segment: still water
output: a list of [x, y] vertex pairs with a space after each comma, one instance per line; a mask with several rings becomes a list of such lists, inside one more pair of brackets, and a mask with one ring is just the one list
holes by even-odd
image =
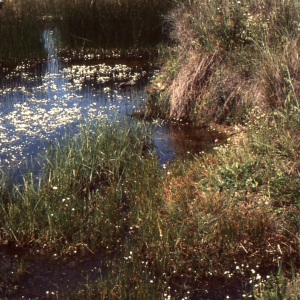
[[[0, 79], [0, 153], [1, 167], [14, 168], [22, 166], [25, 161], [29, 162], [46, 149], [48, 144], [56, 140], [62, 139], [66, 133], [77, 134], [79, 122], [89, 122], [104, 118], [109, 118], [113, 121], [129, 115], [134, 111], [141, 109], [147, 100], [146, 86], [155, 78], [156, 70], [144, 60], [138, 59], [122, 60], [117, 57], [104, 60], [92, 55], [88, 55], [81, 60], [75, 62], [67, 58], [59, 58], [56, 50], [59, 43], [59, 32], [55, 29], [46, 28], [43, 34], [44, 46], [48, 56], [47, 60], [34, 65], [24, 62], [12, 70], [2, 70], [4, 75]], [[14, 248], [13, 252], [8, 246], [3, 244], [0, 248], [0, 255], [2, 259], [2, 269], [13, 278], [22, 267], [33, 270], [22, 278], [22, 285], [15, 291], [13, 284], [7, 287], [7, 291], [0, 283], [0, 294], [12, 293], [12, 299], [21, 298], [55, 299], [58, 291], [62, 292], [65, 288], [72, 289], [77, 287], [78, 282], [85, 282], [86, 278], [92, 281], [98, 279], [105, 270], [105, 264], [100, 254], [89, 257], [76, 257], [64, 262], [49, 261], [33, 256], [26, 257], [23, 251]], [[192, 128], [187, 124], [178, 124], [156, 120], [151, 123], [153, 142], [159, 158], [162, 165], [188, 153], [198, 153], [212, 148], [217, 140], [221, 141], [222, 137], [218, 132]], [[119, 83], [133, 80], [137, 83], [132, 87], [120, 88]]]
[[[76, 133], [79, 123], [83, 121], [90, 121], [108, 117], [114, 120], [116, 116], [120, 117], [129, 115], [134, 111], [140, 110], [147, 100], [145, 87], [155, 76], [156, 71], [144, 60], [134, 59], [124, 61], [117, 57], [101, 60], [92, 55], [86, 55], [81, 61], [72, 62], [67, 58], [59, 58], [56, 50], [59, 43], [59, 32], [55, 29], [46, 28], [43, 34], [44, 46], [49, 58], [44, 62], [37, 63], [33, 66], [23, 63], [4, 75], [0, 87], [0, 153], [1, 165], [9, 168], [19, 166], [25, 161], [29, 161], [46, 148], [49, 143], [64, 136], [66, 132]], [[158, 155], [162, 164], [172, 160], [176, 157], [189, 152], [196, 153], [200, 152], [211, 146], [216, 138], [220, 139], [220, 135], [216, 132], [211, 133], [198, 129], [192, 129], [186, 124], [179, 125], [157, 121], [152, 124], [153, 141]], [[119, 83], [133, 80], [137, 83], [132, 87], [120, 88]]]
[[[9, 166], [22, 163], [22, 161], [36, 155], [40, 148], [45, 148], [48, 141], [60, 138], [67, 130], [76, 133], [76, 126], [83, 120], [88, 121], [99, 119], [117, 114], [122, 115], [127, 115], [144, 101], [143, 85], [148, 72], [144, 71], [142, 65], [137, 66], [132, 62], [126, 65], [120, 62], [91, 60], [82, 62], [78, 64], [71, 64], [62, 60], [57, 57], [56, 48], [59, 36], [58, 31], [46, 29], [43, 35], [45, 43], [45, 48], [48, 53], [48, 60], [33, 67], [24, 63], [16, 67], [13, 71], [6, 74], [5, 78], [1, 80], [0, 93], [0, 156], [2, 163]], [[137, 80], [137, 84], [134, 89], [119, 89], [118, 82], [133, 79]]]

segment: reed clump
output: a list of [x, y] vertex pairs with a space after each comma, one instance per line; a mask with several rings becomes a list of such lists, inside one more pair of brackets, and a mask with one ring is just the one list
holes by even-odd
[[[287, 97], [295, 98], [299, 88], [298, 71], [298, 51], [296, 46], [299, 38], [299, 5], [294, 1], [269, 1], [267, 5], [264, 1], [197, 1], [179, 1], [176, 9], [168, 15], [168, 20], [171, 25], [171, 35], [177, 46], [170, 53], [174, 53], [172, 60], [176, 62], [176, 72], [174, 73], [174, 63], [170, 69], [167, 63], [159, 79], [160, 84], [168, 86], [164, 91], [162, 99], [169, 98], [169, 109], [166, 117], [172, 119], [182, 119], [189, 120], [201, 125], [215, 122], [222, 123], [241, 123], [254, 105], [268, 110], [283, 107]], [[159, 102], [162, 93], [157, 93], [157, 101]]]

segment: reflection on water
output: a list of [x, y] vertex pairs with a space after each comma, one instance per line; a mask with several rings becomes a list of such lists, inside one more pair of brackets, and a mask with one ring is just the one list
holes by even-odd
[[[56, 139], [68, 129], [75, 133], [76, 127], [81, 120], [95, 120], [101, 118], [106, 118], [116, 114], [125, 115], [131, 113], [132, 109], [139, 106], [144, 100], [143, 84], [148, 73], [138, 66], [129, 66], [122, 64], [110, 64], [99, 61], [93, 65], [72, 65], [59, 60], [56, 53], [56, 46], [59, 36], [58, 31], [47, 29], [44, 32], [45, 47], [48, 52], [48, 61], [33, 69], [25, 64], [18, 66], [1, 81], [0, 92], [0, 156], [2, 163], [9, 166], [14, 162], [19, 164], [24, 160], [40, 151], [39, 147], [48, 140]], [[135, 89], [121, 89], [117, 86], [119, 81], [133, 79], [137, 82]]]
[[[58, 295], [60, 295], [59, 299], [69, 299], [71, 298], [62, 296], [68, 291], [76, 290], [81, 282], [83, 286], [87, 279], [91, 282], [98, 280], [107, 270], [106, 262], [100, 252], [93, 255], [81, 255], [75, 256], [62, 260], [58, 260], [44, 257], [40, 255], [25, 254], [11, 249], [7, 249], [10, 253], [1, 252], [1, 247], [0, 245], [1, 271], [5, 273], [0, 275], [0, 278], [4, 280], [0, 282], [0, 299], [58, 299]], [[22, 283], [17, 289], [13, 282], [18, 281], [18, 284]]]
[[43, 34], [44, 46], [48, 54], [48, 61], [46, 65], [46, 71], [50, 74], [56, 74], [60, 71], [59, 70], [60, 61], [57, 56], [57, 47], [56, 47], [59, 43], [60, 38], [59, 35], [59, 31], [55, 28], [52, 30], [48, 29], [44, 30]]
[[[48, 142], [62, 137], [66, 131], [77, 132], [77, 126], [83, 119], [88, 121], [106, 118], [113, 120], [115, 115], [124, 116], [130, 114], [133, 109], [139, 109], [146, 101], [144, 88], [151, 78], [152, 74], [145, 62], [113, 60], [104, 61], [94, 60], [84, 61], [75, 64], [60, 60], [57, 56], [56, 49], [60, 33], [56, 30], [46, 29], [43, 35], [45, 48], [48, 53], [48, 62], [38, 64], [33, 68], [23, 63], [5, 76], [0, 83], [0, 152], [1, 166], [11, 167], [18, 165], [34, 156], [43, 149], [45, 149]], [[94, 260], [72, 259], [64, 264], [58, 263], [50, 263], [34, 257], [24, 259], [33, 271], [25, 276], [24, 284], [27, 288], [19, 294], [43, 298], [45, 289], [51, 293], [57, 292], [58, 286], [75, 287], [74, 283], [81, 282], [87, 277], [91, 280], [98, 278], [104, 268], [101, 256], [94, 256]], [[221, 140], [221, 134], [193, 128], [186, 124], [179, 125], [156, 121], [151, 124], [154, 143], [162, 165], [172, 160], [176, 157], [188, 153], [198, 153], [207, 149], [215, 144], [215, 139]], [[3, 259], [3, 268], [9, 271], [18, 267], [19, 256], [12, 253], [5, 255], [12, 250], [3, 246], [0, 253]], [[133, 79], [137, 84], [132, 88], [120, 89], [118, 83]]]
[[[65, 132], [69, 130], [73, 133], [77, 133], [77, 126], [81, 120], [95, 120], [103, 118], [112, 118], [116, 115], [123, 116], [130, 114], [133, 109], [138, 109], [146, 102], [144, 88], [151, 78], [151, 73], [148, 66], [144, 62], [132, 61], [127, 63], [116, 60], [101, 61], [92, 60], [74, 64], [62, 61], [58, 58], [56, 50], [59, 39], [59, 31], [47, 28], [43, 34], [45, 49], [48, 53], [48, 61], [37, 65], [33, 68], [24, 64], [17, 67], [1, 81], [0, 90], [0, 157], [3, 166], [15, 166], [35, 156], [48, 142], [63, 136]], [[162, 164], [188, 152], [198, 153], [206, 149], [217, 137], [216, 132], [212, 135], [202, 130], [192, 128], [187, 125], [159, 124], [156, 121], [153, 125], [153, 140]], [[137, 83], [133, 88], [119, 89], [119, 82], [133, 80]]]
[[214, 146], [218, 146], [218, 145], [226, 140], [226, 136], [213, 129], [196, 128], [187, 123], [181, 124], [171, 122], [159, 127], [154, 127], [153, 134], [158, 154], [160, 157], [160, 162], [164, 164], [177, 158], [184, 158], [190, 155], [198, 155], [203, 152], [211, 150]]

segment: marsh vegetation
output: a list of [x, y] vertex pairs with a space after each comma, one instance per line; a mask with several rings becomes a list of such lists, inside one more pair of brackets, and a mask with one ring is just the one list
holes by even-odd
[[[12, 262], [5, 260], [0, 277], [0, 290], [3, 297], [69, 299], [299, 299], [300, 216], [299, 137], [300, 128], [298, 55], [300, 3], [296, 1], [172, 1], [173, 8], [166, 17], [174, 43], [158, 47], [159, 61], [164, 66], [160, 74], [152, 84], [150, 98], [144, 107], [146, 120], [138, 120], [130, 117], [111, 119], [103, 115], [92, 121], [78, 123], [79, 132], [64, 137], [51, 144], [34, 162], [40, 166], [38, 177], [31, 168], [23, 171], [22, 184], [17, 184], [2, 168], [0, 175], [0, 252], [3, 258], [11, 253], [17, 258]], [[205, 153], [191, 154], [183, 160], [161, 165], [154, 146], [148, 121], [153, 117], [162, 117], [169, 120], [222, 129], [227, 135], [227, 142], [222, 144], [216, 137], [214, 149]], [[84, 58], [90, 41], [95, 41], [86, 28], [87, 20], [92, 20], [96, 28], [114, 23], [112, 14], [106, 13], [108, 22], [99, 22], [94, 11], [101, 15], [100, 1], [82, 1], [71, 3], [81, 8], [66, 14], [66, 1], [43, 3], [43, 14], [48, 22], [55, 20], [63, 26], [60, 33], [65, 53], [72, 53], [71, 57]], [[165, 1], [105, 1], [108, 10], [123, 5], [131, 17], [138, 16], [138, 20], [158, 20], [151, 16], [157, 12], [157, 7], [163, 7], [161, 14], [165, 14]], [[89, 55], [120, 53], [124, 50], [105, 50], [109, 43], [114, 48], [124, 35], [99, 37], [98, 51]], [[67, 280], [60, 282], [40, 266], [36, 272], [37, 259], [47, 266], [64, 266], [60, 273]], [[133, 35], [128, 40], [143, 44], [135, 27], [128, 27]], [[81, 67], [77, 66], [65, 72], [76, 79]], [[75, 286], [69, 280], [75, 273], [78, 280]], [[130, 54], [131, 46], [125, 43], [125, 53]], [[149, 12], [149, 18], [144, 17], [143, 12]], [[71, 28], [77, 28], [75, 33], [70, 33]], [[25, 251], [32, 259], [24, 256]]]

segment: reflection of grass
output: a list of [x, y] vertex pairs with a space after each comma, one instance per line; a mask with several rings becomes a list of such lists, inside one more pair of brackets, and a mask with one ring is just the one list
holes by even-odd
[[42, 31], [45, 26], [53, 26], [57, 27], [61, 35], [61, 47], [68, 50], [71, 49], [75, 50], [126, 49], [132, 48], [136, 51], [143, 48], [152, 46], [161, 41], [164, 35], [162, 15], [165, 14], [170, 7], [170, 2], [161, 0], [143, 1], [137, 0], [131, 1], [127, 0], [113, 1], [89, 1], [85, 0], [77, 1], [70, 0], [54, 1], [19, 0], [13, 2], [7, 1], [0, 13], [0, 40], [6, 43], [1, 42], [0, 47], [1, 59], [5, 62], [27, 59], [34, 59], [42, 57], [43, 45], [41, 41]]
[[65, 0], [58, 3], [56, 8], [58, 13], [62, 16], [62, 38], [63, 46], [72, 46], [76, 48], [83, 46], [87, 48], [93, 48], [100, 47], [106, 49], [118, 48], [127, 49], [131, 47], [139, 48], [147, 46], [152, 46], [161, 41], [163, 36], [162, 27], [162, 19], [161, 15], [166, 13], [170, 6], [169, 1], [159, 1], [155, 0], [147, 1], [136, 0], [104, 1], [77, 1]]
[[5, 64], [26, 59], [34, 59], [41, 58], [43, 51], [43, 43], [41, 42], [42, 28], [41, 17], [39, 20], [36, 15], [39, 15], [39, 5], [38, 5], [32, 1], [21, 1], [17, 3], [15, 2], [6, 1], [4, 6], [0, 13], [0, 60]]

